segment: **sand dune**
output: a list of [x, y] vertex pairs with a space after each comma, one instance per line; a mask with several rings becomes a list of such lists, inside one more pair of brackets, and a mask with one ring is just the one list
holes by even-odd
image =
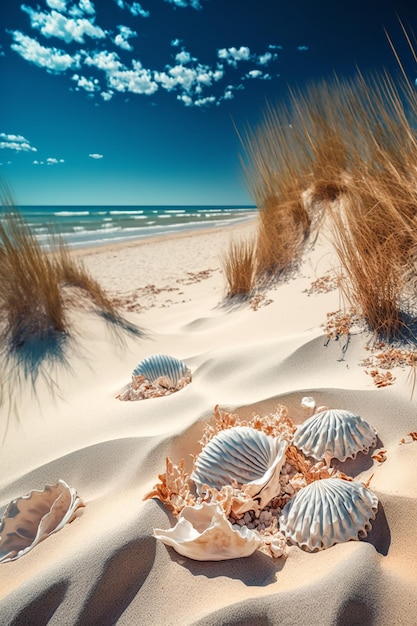
[[[47, 362], [34, 384], [15, 373], [3, 379], [2, 433], [4, 440], [0, 455], [0, 513], [10, 500], [61, 478], [76, 489], [86, 504], [74, 520], [17, 561], [0, 564], [0, 624], [63, 624], [242, 625], [262, 624], [338, 626], [355, 624], [406, 625], [415, 623], [417, 607], [417, 550], [415, 536], [417, 525], [417, 442], [400, 443], [407, 433], [417, 430], [415, 403], [407, 371], [394, 368], [395, 384], [377, 389], [361, 362], [368, 354], [366, 332], [353, 335], [345, 353], [342, 340], [327, 342], [324, 324], [328, 312], [341, 308], [338, 290], [308, 294], [312, 282], [335, 264], [327, 242], [319, 240], [306, 254], [302, 267], [290, 281], [270, 289], [257, 310], [248, 303], [224, 306], [224, 282], [218, 259], [232, 235], [244, 235], [254, 226], [246, 224], [234, 229], [201, 233], [82, 253], [85, 265], [113, 296], [125, 299], [128, 320], [142, 330], [139, 336], [115, 333], [91, 312], [74, 317], [74, 336], [65, 348], [65, 361]], [[340, 544], [312, 555], [290, 545], [284, 558], [273, 559], [258, 551], [248, 558], [217, 562], [199, 562], [184, 558], [152, 537], [153, 529], [173, 526], [175, 519], [158, 500], [142, 501], [165, 467], [166, 455], [177, 461], [184, 457], [189, 471], [206, 421], [210, 420], [216, 403], [244, 418], [274, 412], [278, 404], [285, 404], [294, 423], [301, 423], [307, 415], [299, 404], [303, 396], [313, 396], [318, 405], [349, 409], [373, 424], [378, 432], [378, 447], [387, 450], [387, 460], [382, 464], [363, 454], [338, 465], [345, 473], [369, 483], [381, 502], [372, 531], [365, 540]], [[193, 372], [193, 383], [171, 396], [134, 402], [121, 402], [114, 398], [129, 380], [134, 367], [143, 357], [158, 353], [170, 354], [184, 360]]]

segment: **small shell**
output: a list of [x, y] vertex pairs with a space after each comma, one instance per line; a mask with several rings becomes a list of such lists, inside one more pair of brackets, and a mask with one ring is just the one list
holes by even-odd
[[303, 397], [301, 401], [301, 407], [306, 410], [310, 410], [314, 411], [316, 407], [316, 403], [314, 398], [312, 397]]
[[299, 426], [294, 435], [293, 443], [299, 449], [303, 451], [306, 456], [311, 456], [318, 460], [325, 459], [328, 464], [333, 457], [344, 462], [347, 458], [354, 458], [358, 452], [366, 452], [377, 443], [377, 431], [367, 422], [359, 416], [346, 410], [328, 409], [312, 416]]
[[67, 522], [71, 521], [77, 508], [83, 505], [75, 490], [67, 485], [64, 481], [60, 480], [54, 485], [46, 485], [42, 491], [34, 490], [24, 496], [15, 499], [8, 504], [0, 521], [0, 563], [11, 561], [24, 555], [49, 535], [61, 529]]
[[335, 544], [366, 536], [371, 527], [370, 521], [375, 518], [378, 506], [378, 499], [376, 495], [365, 487], [362, 483], [334, 478], [329, 478], [312, 482], [297, 493], [285, 506], [279, 519], [280, 529], [292, 543], [298, 544], [302, 549], [312, 552], [330, 547]]
[[194, 470], [191, 475], [191, 479], [195, 482], [199, 492], [204, 484], [219, 490], [226, 485], [230, 485], [236, 482], [250, 496], [260, 498], [261, 507], [265, 506], [272, 498], [280, 493], [280, 471], [285, 461], [285, 452], [287, 443], [250, 427], [235, 427], [218, 432], [205, 446], [196, 460]]
[[222, 508], [216, 503], [209, 504], [204, 503], [196, 506], [186, 506], [179, 515], [177, 524], [172, 528], [167, 530], [159, 529], [154, 529], [154, 536], [165, 544], [174, 548], [179, 554], [198, 561], [217, 561], [244, 557], [249, 556], [260, 546], [260, 538], [252, 531], [245, 526], [235, 530], [228, 520]]
[[143, 359], [136, 367], [133, 371], [132, 377], [138, 376], [142, 376], [147, 380], [151, 382], [161, 379], [166, 387], [175, 388], [181, 378], [191, 378], [191, 373], [185, 363], [172, 356], [156, 354]]

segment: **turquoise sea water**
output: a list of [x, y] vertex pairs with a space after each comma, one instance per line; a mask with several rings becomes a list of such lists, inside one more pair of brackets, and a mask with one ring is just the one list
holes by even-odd
[[24, 206], [18, 209], [43, 247], [49, 245], [51, 232], [61, 235], [69, 246], [75, 248], [94, 246], [128, 241], [187, 230], [219, 227], [241, 222], [255, 215], [255, 207], [182, 206]]

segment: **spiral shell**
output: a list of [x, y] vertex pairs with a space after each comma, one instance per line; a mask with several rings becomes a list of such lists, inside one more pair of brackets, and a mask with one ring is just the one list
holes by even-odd
[[268, 436], [262, 432], [250, 427], [235, 427], [218, 432], [205, 446], [196, 460], [194, 470], [191, 475], [191, 479], [195, 482], [199, 492], [204, 484], [220, 490], [223, 486], [232, 484], [236, 482], [239, 486], [243, 485], [247, 494], [253, 497], [260, 498], [261, 507], [265, 506], [272, 498], [280, 493], [279, 474], [285, 460], [285, 452], [287, 445], [286, 441], [281, 442], [278, 438]]
[[191, 372], [185, 363], [174, 357], [160, 354], [156, 354], [143, 359], [136, 367], [133, 371], [132, 376], [142, 376], [152, 383], [158, 379], [163, 379], [167, 387], [175, 388], [180, 379], [186, 377], [191, 378]]
[[300, 490], [285, 506], [279, 519], [280, 529], [291, 542], [299, 545], [302, 549], [312, 552], [330, 547], [335, 544], [366, 536], [371, 527], [370, 521], [375, 518], [378, 506], [378, 499], [376, 495], [365, 487], [362, 483], [355, 481], [348, 481], [336, 478], [329, 478], [315, 481]]
[[377, 433], [373, 426], [354, 413], [345, 410], [329, 409], [312, 416], [299, 426], [294, 435], [293, 444], [307, 456], [311, 456], [318, 460], [324, 459], [329, 463], [331, 459], [335, 458], [343, 462], [348, 458], [354, 458], [358, 452], [366, 452], [377, 443]]
[[58, 531], [73, 518], [76, 510], [83, 504], [78, 496], [76, 490], [68, 486], [62, 479], [54, 485], [47, 484], [42, 491], [34, 490], [24, 496], [15, 499], [8, 504], [0, 521], [0, 563], [14, 560], [24, 555], [49, 535]]
[[198, 561], [217, 561], [245, 557], [250, 555], [260, 546], [260, 538], [252, 531], [245, 526], [239, 529], [233, 529], [222, 508], [216, 503], [203, 503], [199, 505], [184, 507], [179, 516], [177, 524], [172, 528], [167, 530], [159, 529], [154, 529], [154, 536], [165, 544], [174, 548], [179, 554]]

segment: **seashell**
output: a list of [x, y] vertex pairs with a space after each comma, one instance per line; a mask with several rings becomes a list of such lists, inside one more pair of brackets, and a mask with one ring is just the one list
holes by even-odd
[[58, 531], [68, 522], [73, 519], [76, 509], [83, 505], [81, 500], [77, 495], [76, 490], [68, 486], [62, 479], [54, 485], [47, 484], [42, 491], [34, 490], [24, 496], [15, 499], [8, 504], [0, 521], [0, 563], [11, 561], [24, 555], [49, 535]]
[[354, 458], [358, 452], [367, 452], [377, 442], [377, 433], [373, 426], [354, 413], [345, 410], [327, 409], [310, 417], [298, 427], [294, 435], [293, 444], [307, 456], [311, 456], [318, 460], [325, 459], [329, 465], [331, 459], [335, 458], [342, 462], [349, 458]]
[[132, 376], [142, 376], [148, 381], [153, 382], [160, 378], [160, 384], [168, 388], [175, 388], [181, 378], [191, 378], [191, 372], [184, 362], [172, 356], [156, 354], [148, 357], [142, 360], [133, 371]]
[[224, 486], [236, 483], [250, 496], [260, 498], [261, 509], [275, 496], [280, 493], [280, 471], [285, 461], [285, 454], [287, 443], [250, 427], [234, 427], [218, 432], [207, 444], [202, 450], [195, 462], [195, 466], [191, 476], [199, 492], [204, 484], [219, 490]]
[[329, 478], [315, 481], [300, 490], [284, 507], [279, 519], [280, 529], [292, 543], [298, 544], [302, 549], [312, 552], [330, 547], [335, 544], [366, 536], [371, 527], [370, 521], [375, 518], [378, 506], [378, 497], [360, 482], [343, 480], [338, 478]]
[[234, 529], [228, 520], [221, 506], [215, 503], [205, 503], [195, 506], [186, 506], [179, 515], [177, 524], [172, 528], [167, 530], [159, 529], [154, 529], [154, 536], [165, 544], [174, 548], [179, 554], [198, 561], [217, 561], [244, 557], [249, 556], [260, 546], [260, 538], [251, 530], [244, 526]]
[[310, 410], [314, 411], [316, 407], [316, 403], [314, 398], [309, 396], [307, 397], [303, 397], [300, 404], [303, 409]]

